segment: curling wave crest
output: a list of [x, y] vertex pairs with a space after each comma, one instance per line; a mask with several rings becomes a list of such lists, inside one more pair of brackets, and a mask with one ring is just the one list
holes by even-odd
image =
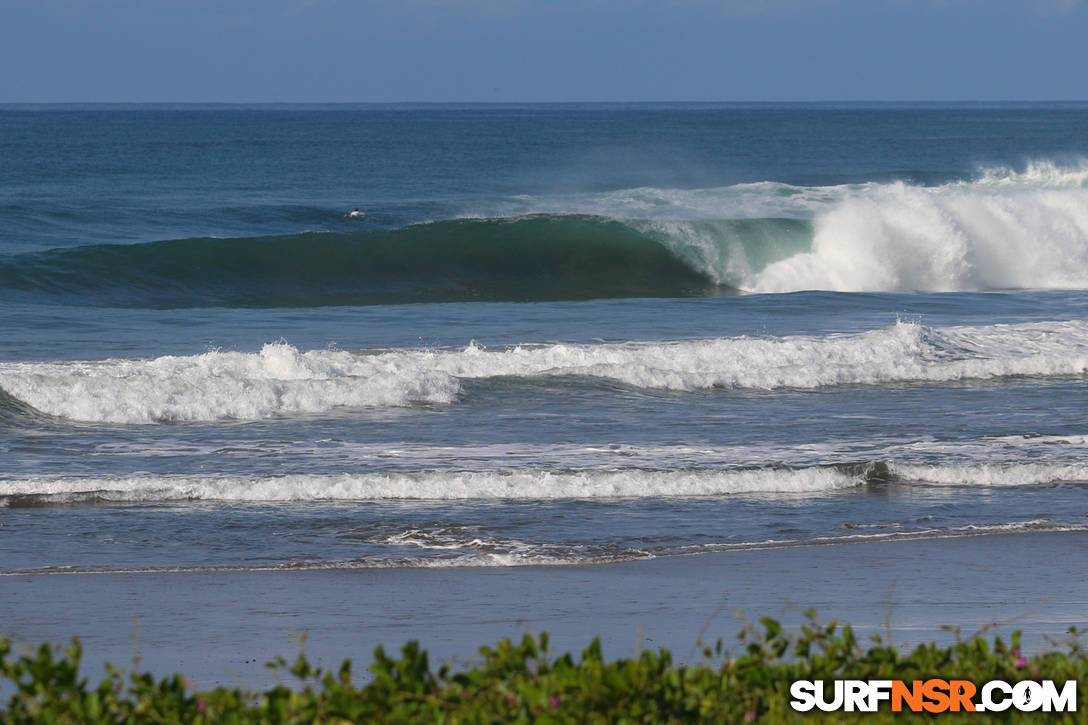
[[1040, 159], [1019, 170], [1003, 167], [983, 169], [973, 178], [931, 186], [904, 182], [872, 182], [831, 186], [798, 186], [768, 181], [705, 189], [638, 188], [585, 195], [511, 199], [472, 211], [482, 218], [531, 214], [588, 214], [620, 221], [666, 248], [694, 270], [725, 287], [762, 294], [810, 290], [909, 292], [972, 291], [1007, 289], [1088, 289], [1088, 160], [1066, 165]]
[[189, 238], [130, 244], [100, 244], [0, 256], [0, 296], [39, 297], [54, 303], [131, 308], [298, 307], [478, 301], [537, 301], [635, 297], [687, 297], [814, 290], [904, 292], [1018, 289], [1088, 289], [1088, 163], [1072, 166], [1039, 161], [1022, 170], [986, 169], [971, 179], [930, 186], [901, 182], [878, 182], [820, 187], [767, 181], [704, 189], [639, 188], [598, 193], [469, 201], [445, 217], [394, 228], [229, 239]]
[[285, 343], [266, 344], [258, 353], [212, 352], [192, 356], [74, 362], [0, 364], [0, 387], [12, 398], [43, 413], [78, 421], [133, 423], [259, 419], [361, 408], [453, 403], [462, 392], [462, 381], [507, 378], [569, 377], [600, 380], [643, 389], [690, 391], [713, 389], [806, 389], [842, 385], [984, 380], [1010, 376], [1075, 376], [1088, 372], [1088, 322], [1077, 321], [938, 328], [902, 321], [888, 327], [861, 333], [818, 336], [744, 337], [658, 342], [526, 345], [489, 349], [473, 344], [454, 350], [406, 349], [383, 351], [298, 350]]

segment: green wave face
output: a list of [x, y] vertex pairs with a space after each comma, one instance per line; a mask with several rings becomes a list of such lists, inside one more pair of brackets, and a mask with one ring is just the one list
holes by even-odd
[[752, 218], [746, 219], [683, 221], [630, 221], [629, 225], [659, 243], [693, 268], [699, 270], [720, 284], [739, 289], [746, 289], [746, 283], [770, 264], [811, 250], [813, 235], [813, 223], [808, 220], [780, 218]]
[[140, 308], [229, 306], [246, 307], [295, 307], [465, 301], [536, 301], [626, 297], [714, 296], [736, 292], [697, 259], [669, 247], [657, 234], [602, 217], [570, 215], [538, 215], [508, 219], [448, 220], [385, 231], [364, 231], [350, 234], [314, 233], [275, 237], [227, 239], [198, 238], [125, 245], [98, 245], [19, 255], [0, 260], [0, 294], [42, 295], [65, 303]]

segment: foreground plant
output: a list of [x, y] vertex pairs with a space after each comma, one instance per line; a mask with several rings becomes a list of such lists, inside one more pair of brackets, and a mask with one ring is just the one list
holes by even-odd
[[[13, 692], [0, 714], [0, 721], [15, 723], [114, 723], [509, 722], [734, 722], [738, 723], [828, 720], [901, 721], [919, 717], [904, 713], [795, 713], [790, 706], [790, 684], [797, 680], [921, 680], [936, 677], [974, 681], [1077, 680], [1079, 705], [1085, 702], [1088, 662], [1081, 631], [1070, 629], [1068, 638], [1047, 652], [1026, 658], [1020, 651], [1018, 631], [1010, 639], [956, 636], [954, 645], [924, 644], [905, 654], [876, 637], [868, 647], [859, 644], [850, 626], [820, 625], [811, 611], [799, 634], [786, 633], [774, 619], [761, 619], [762, 629], [749, 626], [741, 634], [743, 653], [729, 657], [721, 642], [703, 650], [701, 663], [677, 666], [667, 650], [642, 652], [637, 658], [606, 661], [596, 638], [577, 660], [569, 654], [549, 655], [547, 634], [480, 648], [480, 662], [471, 669], [454, 672], [447, 665], [432, 671], [427, 654], [413, 641], [403, 647], [398, 659], [377, 648], [366, 685], [353, 684], [350, 659], [335, 672], [314, 667], [301, 655], [292, 665], [279, 658], [268, 666], [288, 672], [298, 681], [295, 688], [280, 686], [258, 693], [223, 688], [193, 692], [180, 674], [159, 680], [144, 672], [130, 675], [108, 666], [106, 678], [93, 687], [78, 673], [82, 650], [77, 640], [64, 651], [43, 644], [34, 652], [15, 656], [8, 641], [0, 639], [0, 692]], [[941, 719], [974, 723], [1036, 721], [1042, 714], [1011, 711], [1000, 713], [945, 713]], [[1076, 712], [1049, 715], [1055, 721], [1088, 723], [1088, 706]]]

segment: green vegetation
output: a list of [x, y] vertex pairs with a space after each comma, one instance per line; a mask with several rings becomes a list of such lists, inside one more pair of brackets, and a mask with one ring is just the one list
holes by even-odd
[[379, 647], [371, 666], [372, 680], [362, 686], [353, 685], [350, 660], [334, 672], [314, 668], [301, 656], [292, 665], [281, 659], [268, 665], [288, 672], [299, 680], [294, 688], [279, 686], [259, 694], [224, 688], [193, 692], [180, 674], [157, 681], [149, 674], [126, 674], [111, 667], [102, 681], [93, 687], [79, 672], [81, 650], [78, 640], [62, 652], [48, 645], [19, 656], [7, 640], [0, 641], [0, 692], [13, 693], [0, 710], [0, 723], [302, 723], [319, 722], [446, 723], [565, 722], [588, 723], [863, 721], [906, 722], [933, 718], [927, 714], [892, 713], [886, 701], [879, 713], [795, 713], [790, 707], [790, 685], [794, 680], [877, 679], [886, 680], [965, 679], [979, 684], [991, 680], [1077, 680], [1079, 688], [1076, 713], [943, 713], [939, 719], [951, 722], [1025, 722], [1048, 718], [1060, 722], [1088, 722], [1085, 689], [1088, 684], [1088, 655], [1079, 630], [1071, 629], [1067, 639], [1032, 657], [1021, 656], [1017, 631], [1009, 643], [980, 634], [963, 639], [958, 632], [952, 646], [923, 645], [906, 654], [875, 637], [867, 647], [860, 644], [849, 626], [818, 624], [813, 613], [798, 634], [786, 633], [775, 620], [762, 619], [762, 630], [746, 627], [737, 655], [726, 654], [721, 642], [702, 651], [703, 659], [697, 665], [676, 665], [668, 651], [648, 651], [633, 659], [606, 661], [596, 640], [578, 657], [548, 654], [548, 635], [481, 648], [479, 664], [465, 671], [431, 670], [426, 652], [410, 641], [395, 659]]

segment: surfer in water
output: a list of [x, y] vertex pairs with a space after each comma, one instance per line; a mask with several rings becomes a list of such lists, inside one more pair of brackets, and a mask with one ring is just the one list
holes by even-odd
[[344, 214], [343, 217], [345, 219], [361, 219], [367, 216], [356, 207], [353, 211]]

